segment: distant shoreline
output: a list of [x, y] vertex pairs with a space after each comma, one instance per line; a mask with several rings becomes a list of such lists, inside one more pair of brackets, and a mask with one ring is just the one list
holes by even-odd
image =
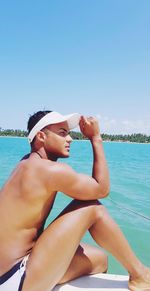
[[0, 138], [26, 138], [27, 140], [27, 137], [23, 136], [15, 136], [7, 135], [3, 136], [5, 135], [0, 135]]
[[[108, 140], [103, 140], [104, 143], [122, 143], [137, 144], [150, 144], [150, 142], [138, 142], [126, 141], [118, 140], [120, 141], [116, 140], [112, 140], [114, 141]], [[29, 139], [25, 136], [15, 136], [7, 135], [3, 136], [5, 135], [0, 135], [0, 138], [20, 138]], [[83, 142], [87, 142], [90, 140], [86, 139], [73, 139], [73, 141]]]

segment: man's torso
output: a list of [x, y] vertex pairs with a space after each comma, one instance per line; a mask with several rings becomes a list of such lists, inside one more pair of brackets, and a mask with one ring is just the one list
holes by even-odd
[[54, 162], [39, 159], [31, 156], [29, 159], [21, 161], [20, 163], [13, 172], [9, 179], [1, 190], [0, 197], [0, 271], [0, 275], [7, 271], [16, 263], [22, 259], [26, 254], [30, 253], [36, 241], [53, 204], [56, 195], [55, 191], [47, 187], [47, 178], [52, 179], [51, 170], [53, 167]]

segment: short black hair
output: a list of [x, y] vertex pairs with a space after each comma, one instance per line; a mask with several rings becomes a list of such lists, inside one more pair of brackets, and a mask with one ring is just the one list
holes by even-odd
[[29, 119], [27, 125], [28, 135], [32, 129], [37, 123], [39, 120], [49, 113], [53, 111], [46, 110], [42, 110], [44, 111], [38, 111], [29, 117]]

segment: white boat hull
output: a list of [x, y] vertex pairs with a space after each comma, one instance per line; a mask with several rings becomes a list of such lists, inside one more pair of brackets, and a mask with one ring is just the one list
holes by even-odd
[[97, 275], [84, 276], [77, 279], [71, 281], [65, 284], [59, 285], [57, 286], [52, 290], [57, 291], [82, 291], [86, 289], [88, 291], [98, 291], [96, 290], [103, 291], [108, 291], [106, 290], [115, 291], [122, 291], [129, 290], [128, 287], [128, 276], [119, 275], [109, 274], [95, 274]]

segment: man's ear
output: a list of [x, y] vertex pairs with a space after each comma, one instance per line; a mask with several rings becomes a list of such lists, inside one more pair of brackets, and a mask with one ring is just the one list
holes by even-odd
[[43, 131], [39, 131], [36, 136], [37, 140], [41, 142], [44, 142], [46, 137], [46, 135]]

